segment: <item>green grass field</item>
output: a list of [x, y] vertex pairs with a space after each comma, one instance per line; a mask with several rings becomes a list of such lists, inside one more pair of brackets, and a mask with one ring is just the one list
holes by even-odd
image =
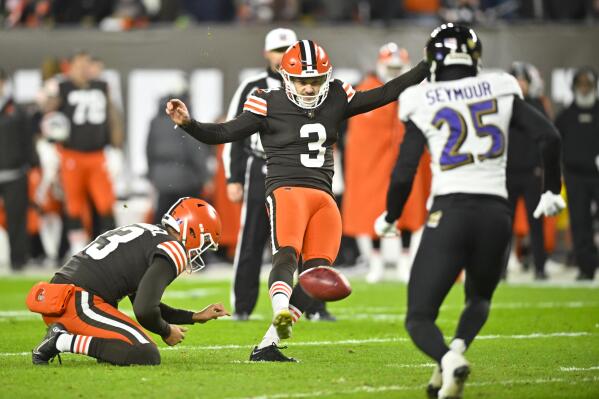
[[[1, 278], [0, 286], [0, 398], [114, 398], [118, 397], [171, 398], [337, 398], [425, 398], [424, 388], [432, 370], [431, 361], [414, 348], [403, 326], [407, 289], [400, 283], [384, 283], [374, 287], [354, 280], [354, 292], [346, 301], [330, 304], [330, 310], [340, 318], [336, 323], [299, 321], [284, 353], [302, 360], [297, 364], [252, 364], [247, 361], [252, 346], [261, 339], [270, 316], [269, 303], [263, 290], [256, 316], [263, 318], [243, 323], [221, 320], [192, 327], [183, 345], [169, 349], [161, 342], [162, 365], [155, 367], [117, 367], [97, 364], [94, 359], [65, 353], [62, 366], [56, 361], [47, 367], [33, 367], [29, 353], [45, 333], [45, 327], [38, 315], [28, 314], [23, 301], [29, 288], [36, 280], [31, 278]], [[472, 373], [465, 390], [465, 398], [599, 398], [599, 289], [595, 286], [567, 288], [520, 286], [501, 286], [497, 292], [489, 321], [467, 354], [472, 366]], [[184, 279], [170, 286], [164, 301], [170, 305], [197, 309], [216, 301], [229, 302], [229, 284], [224, 281], [202, 281], [202, 277]], [[446, 335], [452, 335], [463, 299], [462, 285], [456, 285], [439, 316], [439, 322]], [[128, 300], [121, 309], [131, 309]]]

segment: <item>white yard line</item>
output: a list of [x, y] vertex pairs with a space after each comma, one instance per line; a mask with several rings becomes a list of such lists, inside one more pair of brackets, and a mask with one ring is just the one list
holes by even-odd
[[[347, 395], [363, 393], [370, 393], [374, 394], [383, 392], [402, 391], [417, 391], [425, 389], [425, 384], [420, 385], [404, 386], [399, 385], [381, 386], [362, 386], [350, 389], [330, 390], [326, 390], [298, 393], [285, 393], [236, 398], [234, 399], [276, 399], [299, 398], [310, 398], [322, 396], [341, 395]], [[504, 381], [497, 381], [477, 382], [467, 383], [467, 387], [503, 386], [524, 385], [557, 384], [561, 384], [576, 385], [581, 383], [594, 382], [599, 382], [599, 376], [573, 380], [570, 378], [519, 379]]]
[[[316, 341], [311, 341], [289, 342], [293, 347], [310, 346], [345, 345], [377, 344], [382, 343], [408, 342], [411, 340], [406, 337], [391, 337], [387, 338], [378, 338], [360, 339]], [[582, 337], [599, 336], [599, 334], [584, 332], [556, 332], [554, 333], [538, 333], [510, 335], [482, 335], [477, 337], [476, 340], [529, 339], [540, 339], [566, 337]], [[162, 347], [159, 349], [163, 351], [194, 350], [200, 350], [245, 349], [249, 349], [253, 345], [245, 344], [231, 344], [227, 345], [208, 345], [190, 346], [180, 345], [173, 347]], [[0, 352], [0, 356], [12, 356], [27, 355], [31, 352], [20, 352], [14, 353]], [[451, 337], [446, 338], [451, 339]]]
[[578, 367], [559, 367], [560, 371], [565, 372], [587, 371], [592, 371], [599, 370], [599, 366], [592, 366], [590, 367], [582, 367], [584, 368]]
[[[599, 302], [595, 301], [566, 301], [564, 302], [540, 302], [536, 303], [524, 302], [495, 302], [491, 304], [491, 309], [550, 309], [554, 308], [558, 309], [567, 308], [590, 308], [599, 307]], [[358, 306], [350, 307], [333, 308], [332, 312], [335, 314], [359, 314], [378, 313], [401, 312], [405, 310], [405, 309], [399, 307], [383, 306], [378, 307]], [[463, 309], [463, 305], [443, 305], [440, 310], [459, 310]]]

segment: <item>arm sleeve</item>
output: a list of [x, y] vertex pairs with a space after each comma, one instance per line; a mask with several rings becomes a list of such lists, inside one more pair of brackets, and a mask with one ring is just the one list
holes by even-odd
[[560, 147], [561, 141], [559, 133], [553, 124], [544, 116], [538, 111], [521, 99], [515, 96], [514, 98], [511, 124], [527, 134], [541, 147], [542, 156], [542, 160], [544, 168], [544, 191], [548, 190], [558, 195], [561, 190], [561, 178]]
[[419, 83], [429, 75], [429, 69], [428, 64], [422, 60], [419, 64], [406, 73], [388, 82], [383, 86], [370, 90], [362, 92], [357, 92], [349, 103], [346, 113], [346, 117], [350, 117], [359, 114], [367, 112], [397, 100], [402, 91], [411, 86]]
[[[160, 300], [166, 288], [176, 277], [174, 269], [167, 259], [161, 256], [155, 256], [151, 264], [142, 278], [138, 287], [133, 303], [133, 307], [134, 313], [138, 321], [144, 328], [163, 337], [170, 335], [170, 326], [166, 319], [163, 315]], [[171, 320], [176, 319], [183, 316], [184, 311], [168, 308], [165, 315]], [[189, 314], [189, 322], [192, 318]]]
[[220, 144], [239, 140], [249, 136], [257, 131], [259, 131], [263, 122], [264, 118], [250, 112], [243, 112], [241, 115], [230, 121], [222, 123], [202, 123], [192, 119], [188, 123], [179, 126], [198, 141], [208, 144]]
[[426, 142], [426, 138], [413, 122], [409, 121], [406, 124], [406, 132], [400, 148], [399, 156], [392, 172], [391, 179], [387, 195], [387, 212], [386, 221], [391, 223], [397, 220], [401, 215], [404, 207], [409, 197], [414, 179]]
[[[245, 166], [247, 162], [248, 155], [244, 148], [249, 145], [249, 138], [245, 138], [244, 140], [236, 141], [225, 145], [222, 156], [226, 178], [229, 183], [244, 183], [245, 177]], [[246, 84], [242, 84], [237, 89], [232, 99], [228, 109], [227, 120], [230, 120], [241, 114], [243, 111], [244, 104], [249, 93], [254, 90], [255, 86]]]
[[225, 165], [225, 173], [228, 183], [244, 183], [245, 179], [245, 169], [247, 162], [248, 154], [245, 148], [249, 146], [249, 138], [245, 138], [244, 140], [237, 141], [225, 144], [225, 148], [223, 151], [223, 161]]

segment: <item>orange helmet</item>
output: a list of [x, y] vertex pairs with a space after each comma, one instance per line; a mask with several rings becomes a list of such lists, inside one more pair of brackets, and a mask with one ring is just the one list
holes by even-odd
[[217, 251], [221, 233], [221, 223], [220, 218], [215, 209], [205, 201], [196, 198], [188, 197], [183, 197], [176, 202], [162, 218], [161, 222], [164, 227], [170, 227], [178, 234], [177, 238], [183, 245], [187, 254], [187, 268], [190, 273], [204, 268], [205, 264], [200, 255], [207, 250]]
[[[328, 91], [332, 73], [332, 66], [325, 50], [316, 43], [310, 40], [300, 40], [287, 49], [283, 57], [279, 71], [283, 78], [287, 96], [292, 102], [302, 108], [311, 109], [318, 107], [326, 98]], [[293, 80], [306, 78], [320, 78], [320, 88], [316, 95], [308, 96], [297, 93], [294, 85]]]
[[408, 52], [405, 48], [400, 48], [395, 42], [390, 42], [385, 44], [380, 48], [377, 63], [377, 75], [381, 81], [386, 82], [395, 78], [408, 71], [410, 67], [410, 60]]

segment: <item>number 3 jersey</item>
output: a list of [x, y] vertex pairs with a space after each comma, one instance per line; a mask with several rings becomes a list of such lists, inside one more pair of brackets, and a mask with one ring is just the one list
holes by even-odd
[[176, 277], [186, 269], [187, 260], [183, 245], [177, 241], [160, 226], [142, 223], [138, 223], [121, 227], [107, 232], [99, 236], [84, 249], [73, 257], [55, 274], [88, 291], [101, 297], [107, 302], [115, 306], [124, 297], [135, 293], [143, 276], [153, 260], [155, 256], [164, 256], [169, 262], [173, 269], [164, 272], [173, 273]]
[[267, 162], [266, 192], [267, 196], [279, 186], [299, 186], [315, 188], [325, 191], [332, 195], [332, 180], [334, 172], [333, 147], [338, 138], [339, 123], [344, 120], [347, 109], [356, 91], [349, 85], [334, 79], [330, 84], [328, 96], [324, 103], [316, 110], [306, 110], [295, 105], [287, 98], [284, 89], [260, 90], [249, 96], [244, 105], [244, 110], [261, 117], [264, 128], [260, 130], [260, 138], [266, 154]]
[[407, 89], [400, 97], [400, 119], [405, 122], [410, 121], [423, 133], [427, 141], [431, 157], [431, 167], [433, 176], [431, 195], [435, 196], [456, 193], [489, 194], [507, 198], [506, 175], [508, 131], [512, 114], [512, 107], [514, 96], [522, 97], [521, 90], [515, 78], [505, 73], [489, 73], [457, 80], [436, 82], [428, 82]]
[[317, 109], [302, 109], [289, 100], [284, 89], [260, 90], [249, 96], [244, 105], [244, 112], [233, 120], [220, 124], [202, 123], [192, 120], [181, 127], [199, 141], [209, 144], [217, 144], [239, 140], [258, 131], [266, 154], [267, 161], [266, 196], [270, 195], [276, 188], [283, 186], [299, 186], [320, 189], [332, 195], [333, 159], [333, 145], [337, 140], [339, 127], [344, 120], [352, 116], [369, 111], [395, 101], [404, 89], [420, 82], [428, 75], [428, 65], [422, 62], [408, 72], [378, 88], [358, 93], [348, 84], [334, 79], [330, 84], [327, 98]]

